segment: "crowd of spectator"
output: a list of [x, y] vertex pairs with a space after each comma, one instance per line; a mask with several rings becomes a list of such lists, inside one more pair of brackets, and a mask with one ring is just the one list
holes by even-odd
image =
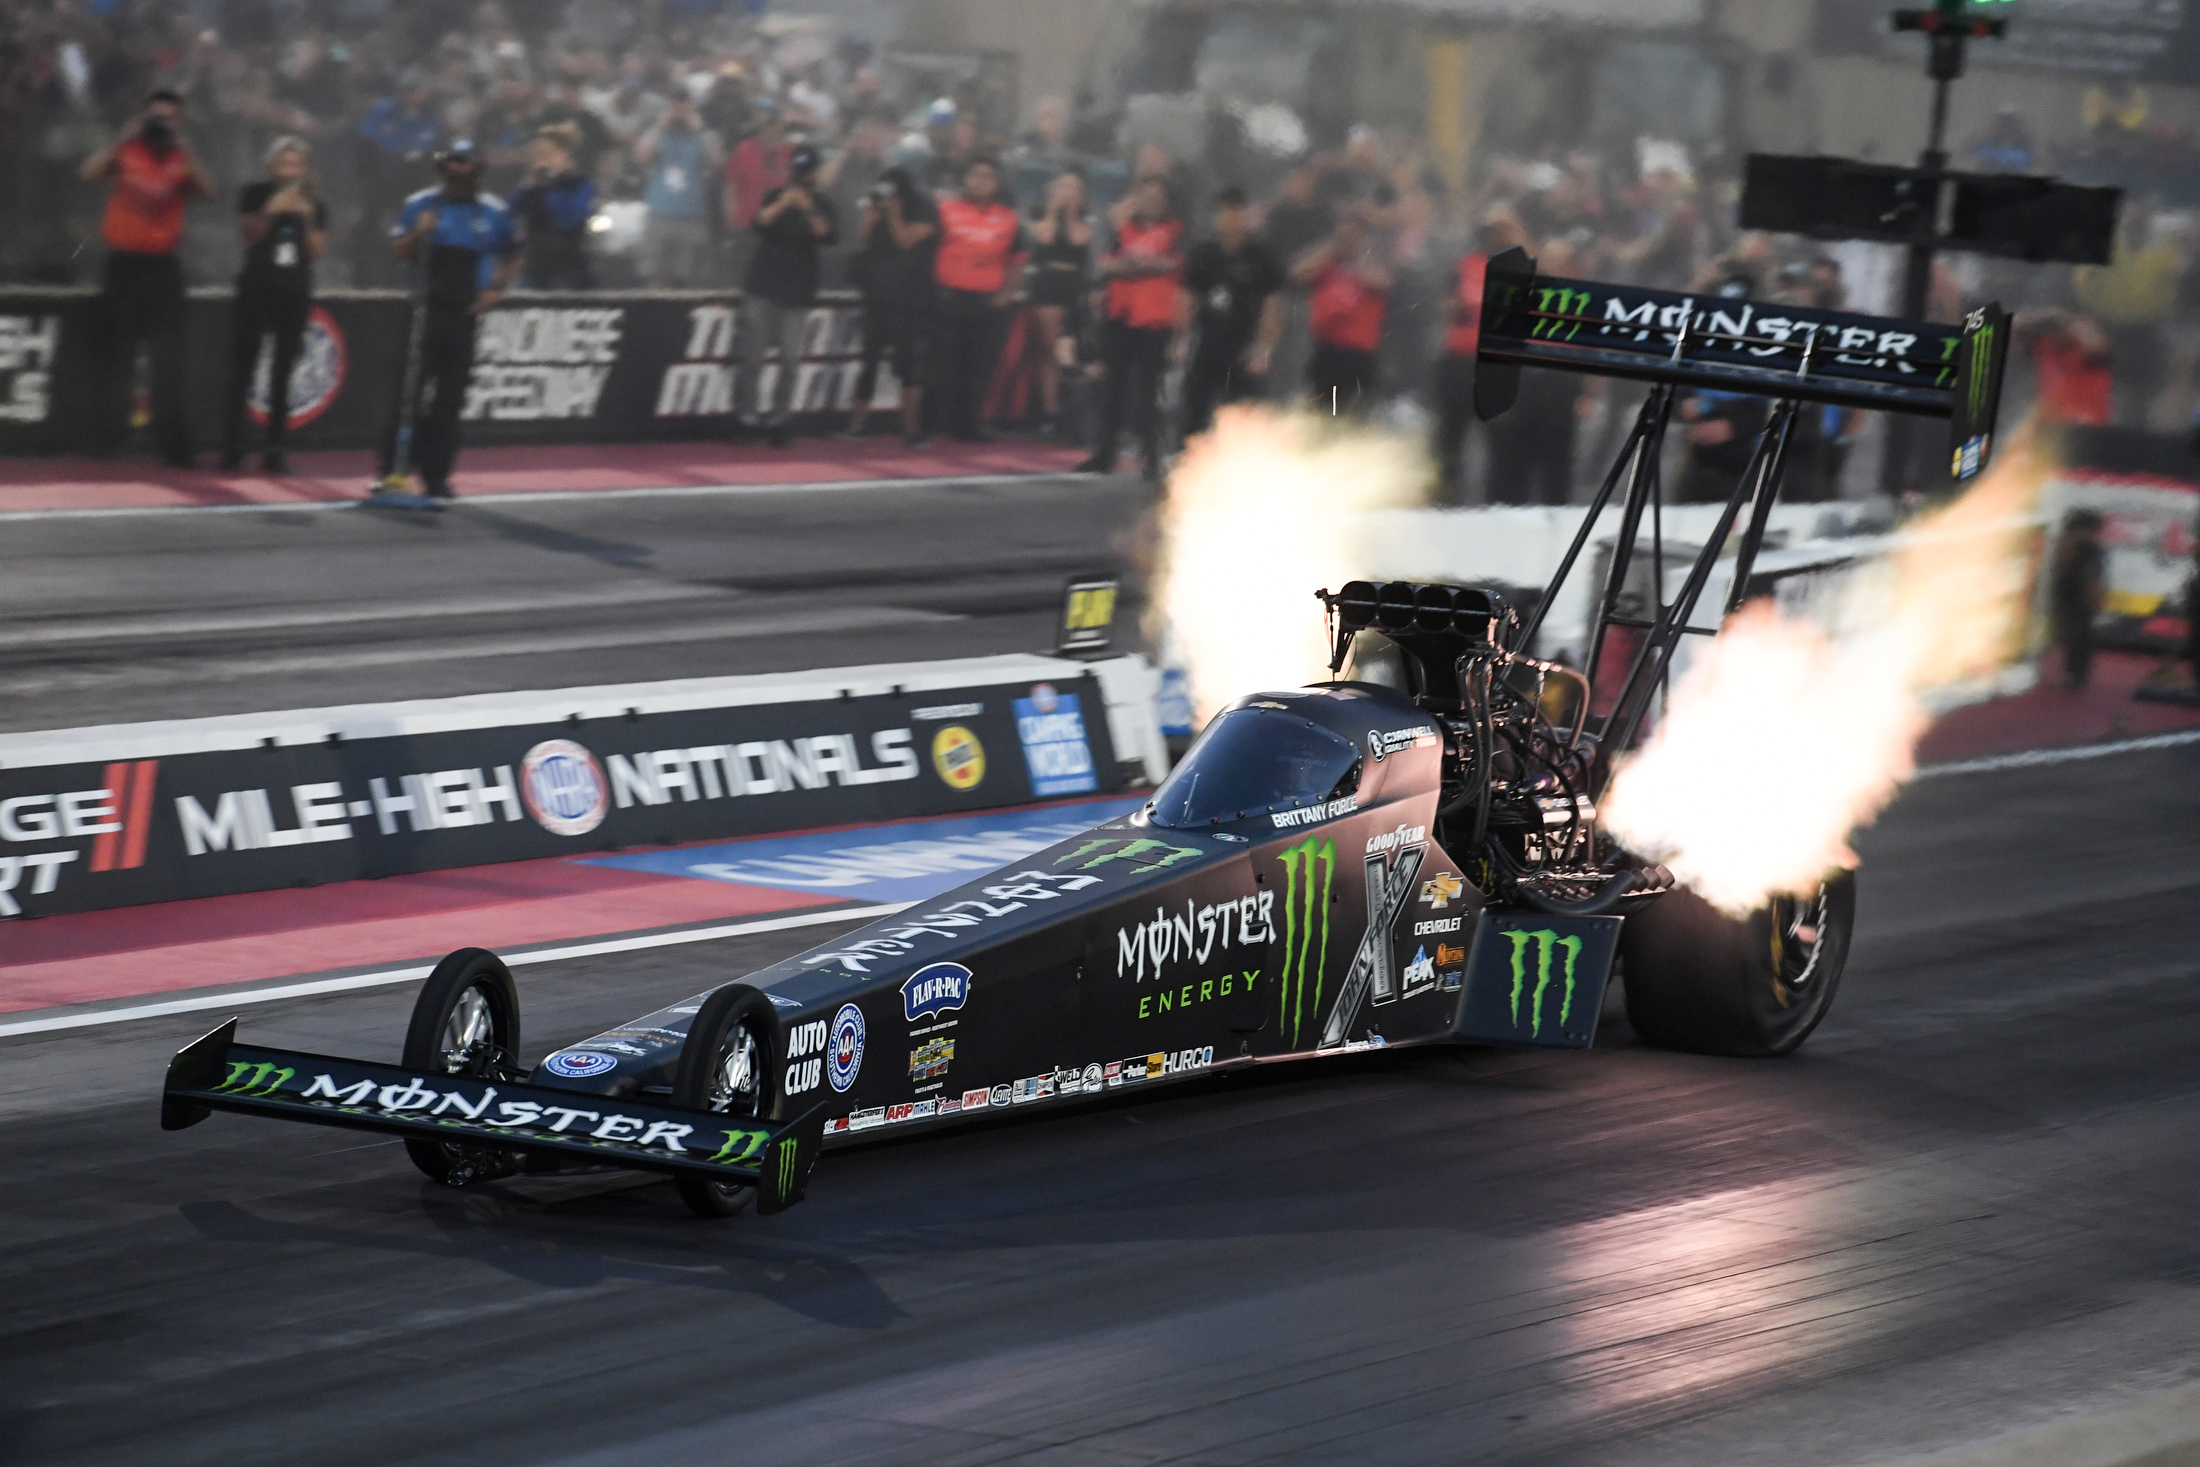
[[[1447, 483], [1457, 490], [1476, 462], [1492, 496], [1563, 503], [1593, 450], [1617, 442], [1625, 417], [1598, 382], [1530, 372], [1512, 412], [1484, 430], [1467, 410], [1482, 259], [1520, 245], [1552, 273], [1833, 308], [1895, 309], [1886, 250], [1773, 241], [1734, 229], [1734, 179], [1677, 143], [1649, 140], [1472, 159], [1464, 180], [1448, 176], [1416, 136], [1367, 127], [1247, 178], [1119, 132], [1099, 147], [1061, 99], [1039, 99], [1020, 128], [1011, 104], [979, 87], [897, 81], [864, 35], [741, 11], [720, 0], [570, 0], [558, 6], [479, 0], [456, 26], [447, 0], [0, 0], [0, 196], [18, 224], [0, 245], [0, 267], [19, 280], [83, 279], [105, 172], [81, 167], [138, 126], [148, 88], [163, 88], [207, 191], [251, 217], [282, 195], [267, 160], [305, 173], [320, 285], [404, 285], [390, 230], [407, 198], [433, 181], [437, 151], [470, 140], [482, 190], [509, 206], [521, 288], [741, 288], [744, 298], [741, 421], [784, 442], [791, 373], [760, 397], [766, 354], [798, 351], [806, 310], [825, 287], [861, 294], [865, 372], [846, 431], [867, 432], [878, 370], [892, 368], [902, 435], [980, 437], [1004, 422], [1088, 446], [1090, 470], [1113, 470], [1126, 432], [1149, 473], [1223, 402], [1257, 396], [1426, 421]], [[1944, 319], [1989, 293], [2037, 307], [2026, 336], [2058, 411], [2144, 422], [2163, 386], [2185, 370], [2170, 323], [2195, 316], [2185, 216], [2133, 199], [2117, 265], [2091, 272], [1951, 263], [1935, 277], [1931, 311]], [[1707, 393], [1684, 404], [1685, 496], [1712, 495], [1746, 453], [1762, 403]], [[232, 275], [240, 248], [231, 210], [192, 208], [171, 250], [181, 278], [209, 283]], [[1799, 446], [1795, 494], [1835, 493], [1858, 419], [1814, 413]], [[2034, 168], [2039, 154], [2022, 120], [2006, 114], [1971, 145], [1976, 166]]]

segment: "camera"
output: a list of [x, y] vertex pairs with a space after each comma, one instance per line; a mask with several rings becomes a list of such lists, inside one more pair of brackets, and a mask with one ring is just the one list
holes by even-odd
[[140, 137], [149, 146], [157, 150], [166, 148], [173, 143], [175, 135], [173, 125], [164, 117], [150, 116], [141, 121]]
[[898, 190], [892, 182], [882, 180], [873, 184], [867, 196], [870, 203], [881, 206], [898, 196]]

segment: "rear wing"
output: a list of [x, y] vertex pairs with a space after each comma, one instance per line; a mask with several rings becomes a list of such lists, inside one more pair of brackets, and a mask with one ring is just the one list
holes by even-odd
[[1475, 387], [1476, 413], [1489, 420], [1512, 406], [1521, 366], [1535, 366], [1711, 390], [1950, 419], [1951, 472], [1959, 480], [1977, 474], [1989, 458], [2010, 335], [2008, 315], [1995, 303], [1973, 310], [1960, 327], [1538, 275], [1533, 260], [1517, 247], [1489, 259], [1483, 296]]

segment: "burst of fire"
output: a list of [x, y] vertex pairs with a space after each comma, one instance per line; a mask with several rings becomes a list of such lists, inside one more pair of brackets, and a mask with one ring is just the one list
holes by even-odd
[[1923, 703], [1935, 690], [1992, 673], [2020, 653], [2028, 606], [2036, 503], [2045, 472], [2026, 434], [2017, 434], [1985, 478], [1954, 502], [1909, 524], [1885, 561], [1849, 580], [1814, 620], [1791, 616], [1762, 601], [1737, 612], [1675, 687], [1662, 721], [1642, 749], [1620, 768], [1600, 813], [1604, 826], [1640, 857], [1661, 862], [1714, 905], [1739, 916], [1778, 893], [1808, 894], [1829, 870], [1856, 866], [1849, 835], [1875, 818], [1914, 771], [1914, 745], [1930, 720]]
[[1263, 688], [1290, 688], [1324, 676], [1329, 652], [1312, 590], [1367, 573], [1357, 524], [1368, 511], [1417, 503], [1429, 477], [1420, 447], [1402, 438], [1312, 415], [1246, 405], [1221, 410], [1211, 431], [1189, 442], [1158, 508], [1160, 539], [1151, 600], [1152, 632], [1188, 674], [1196, 713], [1203, 721], [1234, 697]]

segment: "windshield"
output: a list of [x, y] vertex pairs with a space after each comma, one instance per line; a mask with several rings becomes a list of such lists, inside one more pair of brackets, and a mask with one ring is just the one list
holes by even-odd
[[1360, 753], [1354, 742], [1290, 712], [1253, 707], [1228, 712], [1210, 726], [1156, 794], [1150, 819], [1158, 826], [1180, 828], [1317, 803], [1350, 793], [1356, 784]]

